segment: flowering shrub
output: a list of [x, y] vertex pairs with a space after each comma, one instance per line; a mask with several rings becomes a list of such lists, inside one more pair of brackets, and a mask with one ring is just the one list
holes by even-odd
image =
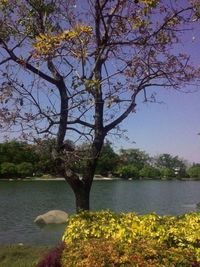
[[67, 246], [63, 252], [61, 259], [61, 266], [64, 267], [119, 267], [117, 266], [126, 267], [172, 267], [176, 266], [185, 267], [200, 266], [196, 260], [193, 252], [188, 248], [168, 248], [168, 246], [164, 244], [160, 244], [154, 240], [147, 240], [134, 241], [130, 244], [113, 240], [97, 239], [90, 239], [92, 240], [79, 241], [73, 244]]
[[61, 267], [60, 258], [65, 246], [64, 243], [61, 243], [61, 244], [47, 252], [43, 257], [39, 263], [38, 263], [36, 267]]
[[99, 212], [84, 212], [72, 216], [66, 229], [63, 236], [63, 240], [66, 244], [71, 245], [75, 244], [80, 241], [95, 239], [104, 239], [108, 240], [112, 239], [114, 241], [128, 244], [132, 244], [137, 241], [144, 240], [147, 242], [156, 242], [160, 246], [165, 246], [170, 249], [174, 249], [178, 251], [188, 249], [194, 253], [196, 258], [200, 261], [200, 213], [193, 213], [175, 217], [176, 216], [159, 216], [155, 214], [150, 214], [139, 216], [133, 213], [124, 213], [118, 214], [108, 211], [103, 211]]

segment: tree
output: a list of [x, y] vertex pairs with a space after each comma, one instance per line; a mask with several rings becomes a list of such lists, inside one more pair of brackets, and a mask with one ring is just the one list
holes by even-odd
[[109, 173], [113, 173], [117, 166], [119, 160], [119, 156], [115, 153], [112, 147], [110, 142], [106, 142], [103, 146], [97, 163], [96, 172], [97, 173], [104, 175], [108, 175]]
[[180, 157], [176, 156], [173, 156], [169, 154], [162, 154], [158, 156], [156, 160], [156, 166], [160, 168], [166, 168], [172, 171], [173, 172], [173, 176], [170, 177], [176, 176], [178, 176], [180, 177], [185, 175], [186, 173], [186, 165], [184, 161], [178, 158]]
[[124, 165], [132, 165], [139, 169], [139, 170], [143, 168], [143, 167], [149, 163], [150, 159], [149, 155], [143, 151], [141, 151], [138, 149], [121, 149], [120, 152], [120, 156], [121, 164]]
[[37, 155], [34, 151], [34, 147], [31, 145], [24, 142], [10, 141], [12, 142], [8, 142], [0, 143], [0, 163], [7, 162], [18, 164], [22, 162], [27, 162], [34, 163], [38, 160], [38, 156]]
[[200, 168], [199, 164], [196, 164], [192, 166], [187, 170], [187, 174], [190, 176], [188, 177], [195, 178], [200, 178]]
[[173, 170], [169, 168], [163, 167], [159, 169], [161, 174], [161, 177], [166, 178], [172, 178], [176, 175], [175, 174], [174, 170]]
[[[180, 6], [177, 1], [168, 5], [167, 1], [149, 0], [130, 1], [126, 0], [89, 0], [79, 1], [71, 0], [67, 1], [61, 0], [54, 1], [46, 0], [5, 0], [0, 2], [1, 22], [0, 39], [1, 67], [1, 101], [0, 124], [4, 126], [4, 132], [13, 131], [22, 133], [21, 137], [27, 139], [46, 138], [50, 136], [56, 136], [56, 147], [53, 154], [55, 162], [59, 167], [60, 173], [66, 180], [74, 191], [77, 209], [89, 209], [89, 195], [97, 163], [105, 138], [110, 132], [120, 134], [119, 124], [131, 114], [135, 114], [137, 99], [140, 94], [144, 94], [144, 101], [156, 102], [154, 91], [160, 88], [172, 88], [180, 90], [191, 81], [195, 81], [198, 71], [190, 63], [190, 57], [184, 53], [179, 53], [176, 47], [181, 42], [181, 33], [195, 20], [199, 17], [199, 1], [188, 1]], [[81, 178], [75, 173], [73, 167], [81, 158], [76, 150], [63, 142], [72, 135], [75, 142], [86, 140], [91, 143], [83, 174]]]
[[29, 162], [23, 162], [21, 163], [17, 165], [16, 164], [16, 168], [17, 174], [20, 176], [18, 177], [22, 177], [33, 176], [33, 165]]
[[13, 163], [5, 162], [1, 164], [1, 174], [3, 178], [11, 178], [16, 177], [17, 172], [16, 169], [16, 165]]
[[160, 177], [160, 173], [159, 169], [156, 168], [151, 166], [144, 166], [140, 171], [139, 173], [141, 177], [146, 178], [158, 178]]
[[139, 171], [137, 167], [129, 164], [129, 165], [122, 166], [118, 167], [117, 172], [116, 170], [117, 175], [118, 175], [122, 178], [128, 179], [129, 178], [133, 178], [138, 179], [139, 177]]
[[38, 156], [38, 161], [36, 165], [36, 175], [46, 173], [55, 175], [55, 174], [59, 173], [58, 166], [57, 166], [55, 161], [52, 156], [52, 153], [56, 146], [56, 139], [54, 138], [52, 139], [46, 139], [40, 140], [42, 139], [37, 139], [34, 146], [34, 150], [35, 152]]

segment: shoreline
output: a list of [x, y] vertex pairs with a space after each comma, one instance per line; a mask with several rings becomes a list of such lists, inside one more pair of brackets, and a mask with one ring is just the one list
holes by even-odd
[[[167, 179], [163, 178], [159, 179], [155, 178], [141, 178], [137, 179], [131, 178], [125, 179], [118, 177], [107, 177], [101, 176], [100, 178], [98, 174], [93, 180], [96, 181], [200, 181], [200, 179], [196, 178], [189, 178], [171, 179]], [[16, 181], [65, 181], [65, 178], [61, 177], [53, 178], [55, 177], [49, 178], [38, 178], [40, 177], [35, 178], [29, 177], [31, 178], [14, 178], [6, 179], [4, 178], [0, 179], [0, 181], [11, 181], [9, 182]]]

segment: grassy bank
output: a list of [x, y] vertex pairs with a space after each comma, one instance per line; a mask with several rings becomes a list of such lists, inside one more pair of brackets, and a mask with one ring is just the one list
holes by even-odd
[[15, 245], [10, 245], [8, 246], [0, 245], [0, 266], [3, 267], [35, 267], [37, 263], [44, 253], [50, 249], [52, 247], [42, 246], [35, 246]]

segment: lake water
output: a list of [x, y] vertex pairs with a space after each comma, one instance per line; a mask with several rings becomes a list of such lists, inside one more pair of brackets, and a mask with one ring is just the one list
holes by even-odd
[[[45, 228], [41, 229], [34, 223], [34, 219], [39, 215], [53, 209], [61, 209], [71, 214], [75, 212], [74, 199], [73, 193], [65, 181], [0, 181], [0, 244], [22, 243], [27, 244], [55, 244], [59, 242], [65, 227], [62, 227], [48, 229]], [[118, 212], [122, 212], [131, 211], [140, 214], [155, 212], [161, 215], [176, 215], [196, 211], [196, 203], [200, 203], [200, 181], [157, 181], [153, 180], [145, 181], [128, 181], [115, 180], [111, 181], [94, 181], [91, 194], [91, 210], [109, 209]]]

